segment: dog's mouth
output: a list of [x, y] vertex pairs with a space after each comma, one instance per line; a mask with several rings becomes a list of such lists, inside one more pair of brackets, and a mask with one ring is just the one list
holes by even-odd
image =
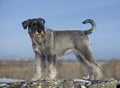
[[30, 37], [31, 35], [34, 39], [37, 35], [37, 37], [42, 36], [46, 35], [45, 34], [44, 30], [40, 29], [36, 28], [38, 29], [35, 28], [34, 29], [30, 29], [29, 31]]

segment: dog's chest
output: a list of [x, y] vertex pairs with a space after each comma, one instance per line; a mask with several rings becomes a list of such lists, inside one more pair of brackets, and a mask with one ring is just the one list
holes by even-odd
[[47, 35], [44, 35], [40, 34], [42, 35], [34, 34], [34, 37], [32, 37], [32, 41], [34, 46], [33, 47], [34, 50], [38, 52], [41, 52], [47, 55], [51, 55], [54, 54], [54, 42], [52, 41], [54, 41], [52, 32], [48, 32], [48, 33], [45, 34]]
[[33, 41], [33, 47], [34, 51], [40, 54], [42, 53], [43, 54], [47, 55], [51, 54], [51, 52], [49, 44], [46, 42], [45, 41], [41, 43], [42, 42], [38, 42], [42, 40], [38, 40], [39, 38], [37, 35], [36, 37]]

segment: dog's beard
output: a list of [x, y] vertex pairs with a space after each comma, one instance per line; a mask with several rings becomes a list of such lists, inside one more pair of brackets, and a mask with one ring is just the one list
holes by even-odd
[[32, 38], [33, 36], [32, 40], [33, 38], [35, 42], [39, 44], [42, 43], [44, 43], [46, 39], [44, 32], [42, 30], [40, 33], [37, 31], [35, 31], [35, 34], [34, 32]]

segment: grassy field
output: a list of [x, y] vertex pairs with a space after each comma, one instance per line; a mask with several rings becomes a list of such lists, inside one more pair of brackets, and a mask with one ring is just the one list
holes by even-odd
[[[23, 79], [29, 80], [30, 79], [33, 77], [35, 69], [34, 71], [34, 61], [32, 60], [0, 60], [0, 77], [12, 78]], [[61, 63], [59, 62], [57, 65], [58, 74], [57, 78], [81, 78], [85, 76], [84, 73], [85, 75], [83, 68], [78, 62], [74, 61], [68, 61], [70, 62], [65, 61], [67, 62]], [[102, 68], [104, 75], [104, 77], [113, 77], [117, 79], [120, 79], [120, 60], [116, 59], [110, 59], [112, 60], [104, 61], [103, 62], [101, 65], [103, 69]], [[47, 73], [47, 71], [45, 71], [45, 76]]]

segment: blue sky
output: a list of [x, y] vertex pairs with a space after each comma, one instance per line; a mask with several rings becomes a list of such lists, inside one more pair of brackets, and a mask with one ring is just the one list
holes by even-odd
[[92, 35], [89, 36], [92, 42], [92, 47], [95, 58], [100, 59], [120, 58], [120, 0], [0, 0], [0, 58], [26, 58], [30, 57], [34, 58], [34, 53], [33, 53], [31, 41], [28, 35], [27, 31], [22, 28], [21, 22], [27, 19], [32, 18], [41, 17], [45, 19], [46, 21], [46, 27], [51, 28], [57, 30], [64, 30], [68, 29], [72, 30], [76, 29], [83, 30], [89, 29], [91, 26], [88, 24], [85, 25], [81, 23], [86, 19], [90, 18], [94, 20], [95, 20], [96, 24], [97, 24], [97, 28]]

